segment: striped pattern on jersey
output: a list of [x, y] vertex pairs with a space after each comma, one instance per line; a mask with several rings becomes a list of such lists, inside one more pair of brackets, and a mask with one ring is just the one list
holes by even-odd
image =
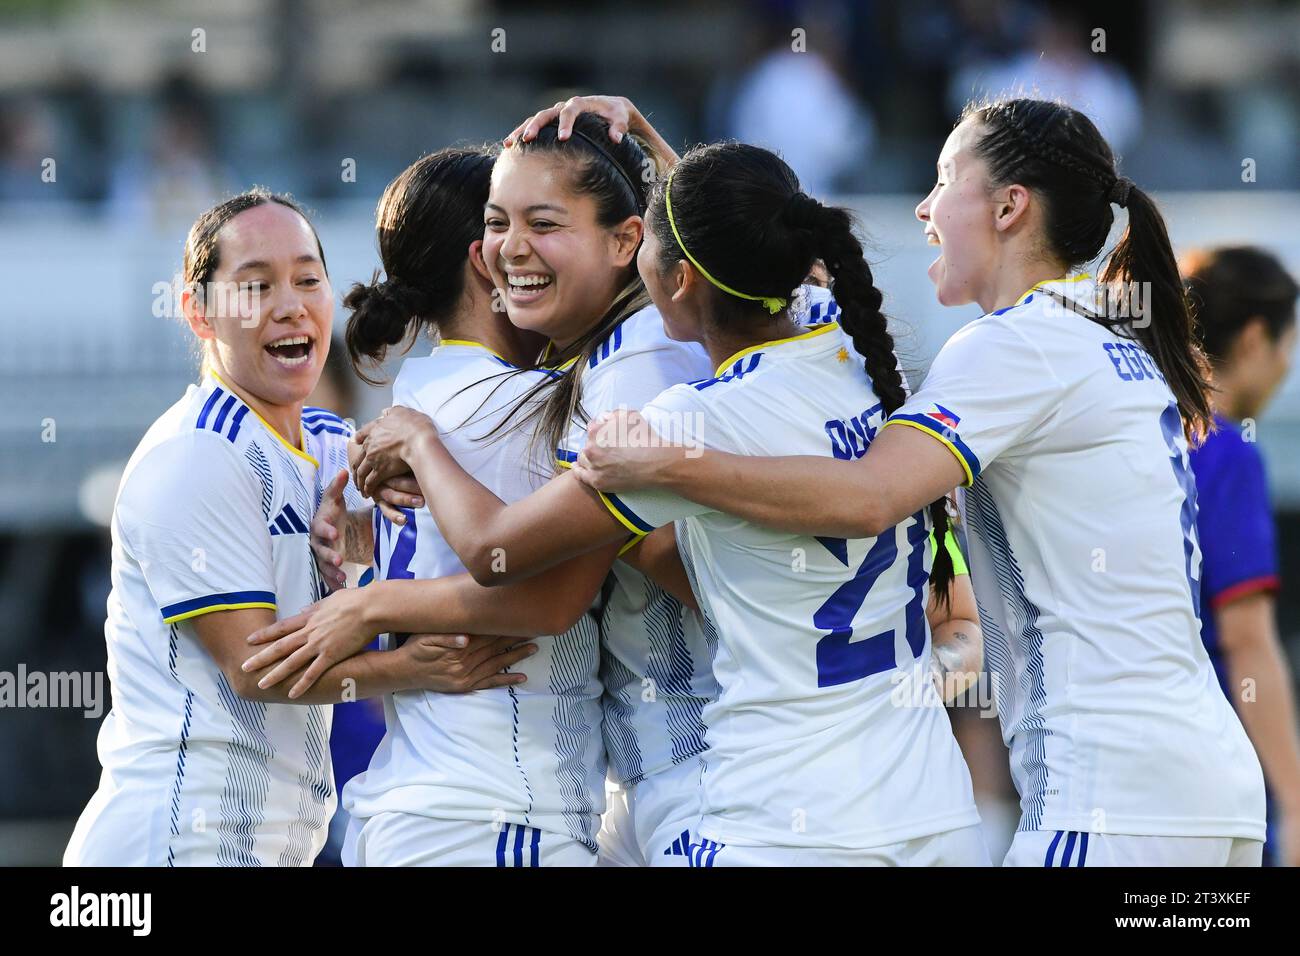
[[235, 442], [244, 419], [250, 410], [236, 395], [218, 386], [214, 389], [201, 409], [196, 421], [196, 428], [200, 430], [209, 430], [222, 435], [230, 442]]
[[726, 844], [700, 837], [699, 842], [691, 842], [687, 850], [688, 866], [695, 868], [712, 868], [719, 851], [725, 848]]
[[[1085, 866], [1088, 848], [1089, 833], [1081, 831], [1063, 831], [1057, 830], [1046, 852], [1043, 867], [1076, 867], [1081, 868]], [[1058, 860], [1057, 851], [1063, 837], [1065, 837], [1065, 843]], [[1076, 844], [1078, 848], [1078, 857], [1074, 857]]]
[[542, 831], [537, 828], [519, 824], [506, 823], [501, 825], [496, 847], [495, 862], [496, 867], [540, 867], [540, 851]]
[[[1026, 745], [1022, 767], [1027, 777], [1022, 816], [1018, 831], [1040, 830], [1048, 786], [1048, 771], [1045, 751], [1048, 734], [1042, 715], [1046, 697], [1044, 678], [1043, 633], [1038, 626], [1041, 610], [1026, 597], [1023, 573], [1011, 549], [1001, 515], [983, 479], [977, 478], [966, 492], [968, 529], [985, 543], [994, 563], [998, 584], [1012, 618], [1008, 623], [1014, 633], [1004, 634], [984, 608], [980, 608], [981, 625], [985, 635], [985, 650], [991, 674], [1016, 675], [1012, 647], [1013, 640], [1026, 669], [1019, 681], [1025, 704], [1024, 713], [1019, 716], [1017, 733], [1025, 733]], [[995, 682], [994, 690], [999, 711], [1010, 713], [1010, 691], [999, 682]]]
[[[584, 686], [588, 675], [599, 670], [599, 626], [591, 615], [585, 613], [565, 635], [554, 636], [548, 688], [556, 696], [552, 717], [555, 731], [556, 778], [564, 805], [562, 814], [569, 835], [595, 853], [598, 849], [596, 837], [600, 823], [587, 782], [589, 771], [586, 759], [587, 744], [600, 729], [591, 727], [584, 714], [584, 702], [575, 695], [575, 689]], [[518, 729], [516, 724], [516, 755], [517, 751]]]

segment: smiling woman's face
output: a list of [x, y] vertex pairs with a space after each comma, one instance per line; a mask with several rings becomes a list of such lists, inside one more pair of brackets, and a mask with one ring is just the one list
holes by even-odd
[[927, 242], [939, 248], [939, 255], [929, 267], [928, 274], [936, 289], [937, 298], [943, 306], [956, 306], [979, 300], [981, 289], [995, 272], [998, 247], [995, 225], [995, 205], [989, 195], [987, 171], [984, 163], [972, 150], [983, 130], [973, 118], [957, 126], [949, 136], [939, 157], [937, 182], [931, 192], [916, 208], [916, 217], [924, 223]]
[[596, 201], [571, 189], [572, 174], [562, 161], [541, 152], [505, 151], [495, 163], [484, 221], [483, 257], [513, 325], [545, 335], [562, 348], [577, 339], [601, 319], [626, 280], [631, 257], [610, 229], [598, 224]]
[[194, 331], [206, 342], [213, 366], [255, 397], [275, 406], [301, 403], [317, 384], [329, 351], [334, 298], [311, 226], [295, 211], [278, 203], [268, 202], [243, 211], [228, 221], [217, 235], [219, 263], [204, 291], [202, 316], [190, 319]]

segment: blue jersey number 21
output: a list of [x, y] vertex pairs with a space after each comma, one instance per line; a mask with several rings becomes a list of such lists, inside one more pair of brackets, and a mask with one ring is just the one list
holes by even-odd
[[[852, 578], [840, 586], [813, 615], [814, 627], [830, 632], [818, 641], [816, 655], [819, 688], [848, 683], [894, 669], [897, 665], [895, 653], [895, 630], [891, 629], [858, 641], [852, 641], [853, 621], [880, 575], [894, 564], [898, 554], [895, 528], [879, 536]], [[920, 657], [925, 645], [924, 598], [928, 575], [924, 566], [924, 551], [928, 535], [922, 511], [914, 514], [907, 530], [909, 548], [907, 583], [914, 593], [905, 610], [906, 638], [914, 657]], [[847, 565], [847, 543], [844, 539], [818, 538], [830, 552]]]

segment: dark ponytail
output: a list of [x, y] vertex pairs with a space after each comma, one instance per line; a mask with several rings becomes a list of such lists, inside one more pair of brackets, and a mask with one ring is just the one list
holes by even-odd
[[1201, 349], [1163, 218], [1151, 196], [1117, 174], [1114, 153], [1090, 119], [1064, 104], [1032, 99], [1009, 99], [988, 104], [968, 105], [960, 119], [977, 121], [984, 129], [973, 150], [985, 162], [992, 187], [1018, 183], [1034, 191], [1045, 206], [1045, 233], [1053, 255], [1070, 269], [1097, 258], [1114, 223], [1112, 204], [1128, 208], [1128, 225], [1102, 272], [1101, 281], [1112, 288], [1149, 283], [1146, 322], [1134, 322], [1131, 317], [1087, 316], [1139, 344], [1150, 354], [1176, 398], [1189, 440], [1198, 441], [1208, 430], [1211, 420], [1207, 361]]
[[[674, 221], [683, 243], [721, 284], [759, 298], [790, 298], [818, 258], [824, 263], [840, 313], [840, 325], [851, 339], [887, 417], [904, 403], [907, 393], [882, 305], [883, 300], [855, 231], [855, 222], [848, 210], [824, 205], [801, 191], [797, 177], [786, 163], [770, 151], [746, 144], [726, 143], [692, 149], [677, 165], [671, 181]], [[947, 606], [955, 570], [945, 542], [949, 523], [945, 498], [930, 505], [937, 547], [930, 582], [941, 603]], [[762, 302], [713, 289], [715, 322], [723, 325], [775, 321]], [[666, 218], [665, 188], [656, 188], [651, 201], [651, 225], [660, 244], [660, 267], [667, 269], [686, 257]]]
[[408, 349], [423, 324], [434, 329], [453, 312], [462, 297], [468, 246], [483, 235], [483, 209], [487, 200], [494, 155], [485, 147], [444, 149], [417, 160], [388, 185], [379, 203], [376, 216], [377, 240], [385, 278], [382, 282], [377, 271], [369, 284], [355, 283], [342, 302], [352, 312], [346, 327], [346, 344], [356, 374], [373, 385], [381, 382], [368, 374], [383, 362], [389, 349], [405, 342]]

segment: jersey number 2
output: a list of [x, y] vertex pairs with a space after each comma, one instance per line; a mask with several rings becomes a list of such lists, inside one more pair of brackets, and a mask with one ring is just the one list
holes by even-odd
[[[854, 619], [880, 575], [894, 564], [898, 555], [895, 527], [878, 537], [852, 578], [840, 586], [813, 615], [814, 627], [830, 632], [818, 641], [816, 652], [818, 687], [825, 687], [848, 683], [894, 669], [897, 665], [895, 650], [895, 628], [852, 642]], [[929, 579], [924, 564], [924, 551], [928, 536], [923, 511], [913, 515], [907, 530], [909, 548], [907, 583], [914, 593], [905, 610], [906, 639], [915, 659], [923, 653], [926, 639], [924, 612], [925, 585]], [[819, 539], [836, 557], [846, 561], [847, 543], [842, 539]]]

